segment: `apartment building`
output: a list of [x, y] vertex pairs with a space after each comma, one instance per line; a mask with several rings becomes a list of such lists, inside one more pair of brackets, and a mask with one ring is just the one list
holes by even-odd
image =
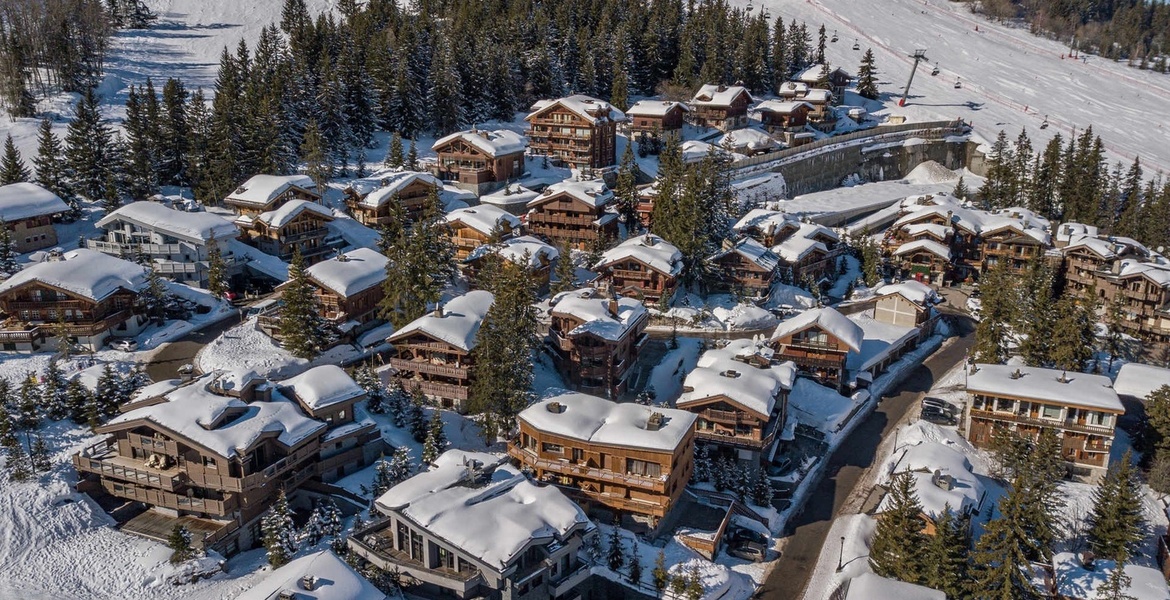
[[577, 169], [599, 169], [616, 164], [616, 124], [626, 119], [625, 115], [608, 103], [585, 95], [574, 95], [554, 100], [541, 100], [534, 104], [531, 113], [524, 118], [530, 124], [526, 133], [529, 140], [529, 148], [532, 154], [545, 157]]
[[555, 365], [568, 385], [577, 390], [613, 399], [617, 399], [628, 390], [629, 379], [637, 363], [639, 352], [648, 339], [644, 332], [649, 320], [649, 313], [639, 300], [613, 297], [591, 288], [563, 293], [554, 299], [549, 310], [550, 324], [546, 343]]

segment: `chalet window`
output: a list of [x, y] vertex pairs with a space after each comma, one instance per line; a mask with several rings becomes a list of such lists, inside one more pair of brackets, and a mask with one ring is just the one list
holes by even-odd
[[527, 434], [522, 434], [522, 444], [524, 448], [531, 450], [536, 450], [537, 444], [536, 439], [531, 436]]
[[661, 466], [657, 463], [629, 458], [627, 462], [626, 472], [633, 475], [637, 475], [645, 477], [659, 477], [661, 474]]
[[455, 570], [455, 562], [456, 558], [454, 553], [440, 546], [438, 549], [439, 568], [444, 568], [452, 570]]
[[1096, 411], [1089, 411], [1087, 414], [1087, 420], [1092, 425], [1106, 425], [1109, 417], [1104, 413]]
[[1060, 419], [1061, 415], [1061, 408], [1057, 406], [1044, 405], [1042, 413], [1043, 418], [1056, 420]]
[[34, 320], [33, 311], [25, 310], [20, 310], [20, 316], [21, 320], [25, 321], [29, 321]]
[[574, 462], [580, 462], [584, 460], [584, 453], [583, 449], [579, 448], [571, 448], [571, 457]]
[[215, 459], [211, 457], [206, 456], [202, 456], [202, 460], [204, 468], [217, 469], [217, 465]]
[[424, 562], [423, 544], [423, 540], [422, 536], [411, 529], [410, 534], [410, 554], [412, 559], [417, 561]]
[[563, 449], [562, 445], [551, 443], [546, 442], [542, 444], [542, 452], [546, 453], [550, 453], [563, 454]]
[[399, 522], [397, 529], [397, 550], [406, 551], [408, 547], [410, 536], [410, 529], [404, 524]]
[[995, 405], [995, 411], [1000, 412], [1011, 412], [1014, 407], [1014, 401], [1010, 399], [998, 398]]

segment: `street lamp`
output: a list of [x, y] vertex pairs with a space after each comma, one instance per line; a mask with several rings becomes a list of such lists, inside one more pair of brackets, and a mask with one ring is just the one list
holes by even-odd
[[845, 540], [845, 536], [840, 536], [840, 547], [838, 565], [836, 571], [839, 572], [843, 569], [843, 548]]

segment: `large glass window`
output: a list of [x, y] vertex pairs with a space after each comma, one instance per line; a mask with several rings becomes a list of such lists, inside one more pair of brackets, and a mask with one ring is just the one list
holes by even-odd
[[657, 463], [635, 459], [627, 459], [627, 473], [647, 477], [659, 477], [661, 474], [661, 466]]
[[1061, 415], [1061, 408], [1056, 406], [1044, 405], [1043, 408], [1043, 418], [1056, 420], [1060, 419]]

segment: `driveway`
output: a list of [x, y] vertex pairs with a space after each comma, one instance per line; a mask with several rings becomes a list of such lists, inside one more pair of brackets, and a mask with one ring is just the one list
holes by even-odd
[[146, 373], [154, 381], [162, 381], [179, 377], [178, 371], [183, 365], [191, 363], [199, 350], [227, 330], [241, 322], [240, 311], [236, 311], [233, 315], [199, 330], [194, 331], [175, 341], [167, 343], [156, 351], [145, 366]]
[[807, 585], [819, 585], [808, 580], [817, 561], [833, 518], [852, 495], [864, 471], [873, 464], [877, 447], [935, 383], [962, 360], [974, 341], [974, 324], [967, 316], [951, 313], [951, 325], [958, 328], [959, 338], [932, 355], [880, 401], [878, 408], [861, 422], [831, 456], [825, 472], [807, 500], [801, 512], [789, 521], [789, 537], [784, 544], [781, 557], [774, 566], [755, 597], [771, 600], [800, 600]]

